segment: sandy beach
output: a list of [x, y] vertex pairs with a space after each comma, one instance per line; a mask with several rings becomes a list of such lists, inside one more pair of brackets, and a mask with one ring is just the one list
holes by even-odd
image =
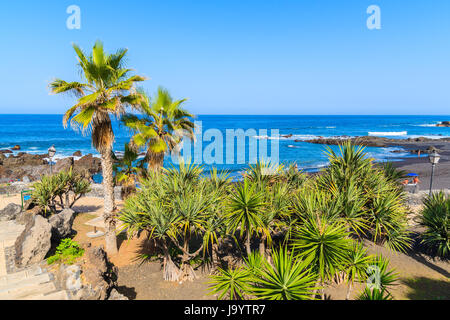
[[[450, 189], [450, 143], [445, 143], [441, 142], [439, 143], [423, 143], [411, 145], [412, 144], [404, 145], [403, 147], [408, 150], [415, 149], [423, 149], [432, 146], [438, 149], [441, 156], [439, 163], [435, 167], [433, 182], [433, 190]], [[429, 161], [427, 154], [414, 158], [404, 158], [400, 161], [393, 162], [394, 166], [400, 169], [404, 170], [408, 173], [417, 173], [421, 182], [420, 187], [421, 190], [428, 190], [430, 186], [430, 180], [432, 169], [432, 167]]]

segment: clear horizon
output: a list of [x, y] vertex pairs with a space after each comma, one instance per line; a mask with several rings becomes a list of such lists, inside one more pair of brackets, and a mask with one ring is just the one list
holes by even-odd
[[[47, 84], [56, 77], [70, 81], [79, 80], [76, 58], [70, 43], [77, 43], [87, 52], [98, 38], [110, 52], [123, 47], [128, 48], [128, 66], [151, 79], [144, 83], [144, 87], [151, 95], [160, 84], [167, 88], [175, 98], [190, 98], [185, 107], [195, 114], [202, 115], [413, 115], [447, 116], [450, 103], [449, 77], [450, 73], [450, 1], [436, 0], [432, 6], [426, 1], [351, 0], [339, 4], [330, 0], [297, 2], [299, 1], [198, 1], [194, 3], [172, 0], [163, 3], [155, 1], [142, 2], [136, 0], [127, 2], [78, 0], [74, 1], [50, 1], [32, 2], [26, 5], [12, 2], [0, 10], [0, 28], [4, 29], [3, 41], [8, 47], [0, 52], [4, 75], [0, 81], [1, 95], [0, 114], [61, 114], [76, 102], [72, 98], [49, 95]], [[72, 4], [79, 6], [81, 13], [81, 30], [70, 30], [66, 27], [67, 9]], [[368, 30], [366, 23], [368, 18], [367, 9], [372, 4], [379, 5], [381, 14], [381, 30]]]

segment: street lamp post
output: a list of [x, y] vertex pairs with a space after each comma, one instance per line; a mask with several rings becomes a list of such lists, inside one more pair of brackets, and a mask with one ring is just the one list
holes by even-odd
[[432, 193], [432, 189], [434, 172], [436, 164], [438, 164], [438, 163], [440, 159], [440, 155], [436, 152], [434, 151], [433, 153], [429, 155], [429, 160], [432, 165], [432, 169], [430, 181], [430, 189], [429, 194], [431, 197]]
[[54, 145], [53, 145], [48, 149], [48, 153], [50, 160], [50, 174], [52, 174], [52, 159], [55, 154], [56, 154], [56, 150]]

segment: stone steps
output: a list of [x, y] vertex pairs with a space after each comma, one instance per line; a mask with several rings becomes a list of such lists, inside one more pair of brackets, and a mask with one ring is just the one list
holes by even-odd
[[40, 295], [44, 295], [56, 291], [55, 285], [51, 282], [46, 283], [30, 284], [31, 285], [18, 286], [13, 289], [5, 291], [0, 293], [0, 299], [5, 300], [22, 300], [28, 298], [26, 297], [31, 297]]
[[68, 295], [66, 291], [64, 290], [60, 290], [62, 291], [57, 291], [47, 294], [42, 294], [33, 296], [29, 296], [23, 299], [24, 300], [70, 300]]
[[25, 227], [23, 225], [17, 224], [13, 221], [4, 221], [0, 223], [0, 277], [6, 275], [7, 271], [7, 263], [5, 253], [5, 249], [13, 246], [18, 236], [21, 234]]
[[28, 268], [24, 270], [12, 274], [8, 274], [0, 277], [0, 288], [8, 284], [11, 284], [19, 282], [24, 279], [30, 278], [39, 275], [43, 273], [42, 269], [39, 267], [36, 267], [32, 268]]
[[51, 277], [48, 273], [44, 273], [42, 274], [27, 278], [24, 278], [20, 280], [12, 281], [13, 282], [6, 281], [7, 283], [3, 285], [0, 285], [0, 294], [13, 290], [20, 288], [22, 288], [28, 286], [37, 285], [45, 283], [52, 281]]
[[[7, 221], [5, 222], [0, 222], [0, 300], [69, 300], [69, 294], [64, 290], [58, 290], [53, 281], [53, 276], [38, 266], [29, 267], [25, 269], [14, 272], [15, 268], [8, 269], [8, 258], [5, 251], [12, 249], [15, 242], [24, 229], [24, 226], [15, 223], [15, 221]], [[9, 260], [13, 257], [9, 254]]]

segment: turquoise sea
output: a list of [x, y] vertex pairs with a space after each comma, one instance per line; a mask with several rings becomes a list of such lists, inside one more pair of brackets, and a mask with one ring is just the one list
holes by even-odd
[[[294, 116], [216, 115], [200, 115], [194, 120], [202, 122], [203, 135], [209, 129], [219, 130], [225, 138], [227, 129], [234, 130], [239, 129], [245, 130], [254, 129], [257, 134], [246, 138], [246, 147], [235, 145], [236, 150], [246, 150], [245, 164], [237, 163], [237, 156], [235, 151], [235, 161], [230, 164], [204, 164], [206, 169], [216, 165], [219, 169], [226, 169], [236, 174], [244, 168], [248, 162], [248, 145], [251, 138], [260, 141], [268, 141], [268, 154], [270, 155], [270, 140], [266, 140], [260, 133], [265, 129], [270, 137], [270, 129], [277, 129], [280, 135], [270, 138], [278, 140], [280, 162], [297, 162], [299, 168], [309, 171], [313, 171], [327, 164], [324, 146], [294, 141], [318, 137], [343, 136], [359, 136], [374, 135], [400, 139], [423, 136], [431, 138], [450, 137], [450, 128], [439, 128], [434, 125], [440, 122], [450, 120], [450, 116]], [[68, 156], [79, 150], [84, 154], [90, 153], [97, 154], [96, 150], [92, 148], [89, 136], [84, 136], [70, 128], [64, 129], [62, 125], [62, 115], [0, 115], [0, 149], [10, 148], [17, 144], [21, 146], [21, 152], [38, 153], [46, 153], [48, 149], [53, 143], [57, 150], [57, 158]], [[368, 152], [376, 159], [380, 161], [387, 160], [394, 161], [409, 154], [400, 152], [392, 153], [396, 148], [367, 148]], [[123, 151], [125, 142], [129, 141], [131, 135], [127, 129], [115, 122], [114, 127], [116, 138], [114, 147], [116, 151]], [[211, 142], [203, 141], [202, 148], [197, 149], [197, 153], [206, 148]], [[170, 166], [170, 158], [164, 166]], [[225, 162], [225, 150], [222, 161]], [[288, 137], [282, 135], [293, 135]], [[197, 139], [201, 138], [200, 134]]]

